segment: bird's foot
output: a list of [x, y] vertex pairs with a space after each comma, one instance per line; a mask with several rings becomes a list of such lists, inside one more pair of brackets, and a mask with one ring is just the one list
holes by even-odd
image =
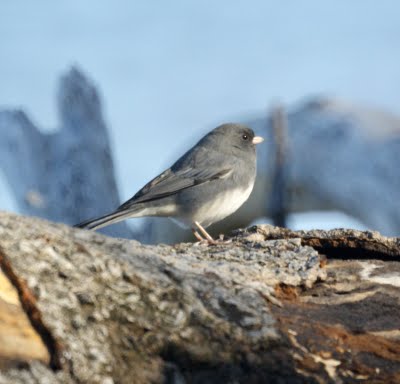
[[217, 239], [218, 244], [229, 244], [233, 242], [233, 240], [231, 238], [225, 239], [225, 235], [224, 234], [220, 234], [219, 237], [218, 241]]
[[227, 244], [232, 243], [232, 239], [230, 239], [224, 240], [224, 235], [220, 234], [218, 239], [213, 239], [211, 235], [202, 227], [200, 223], [196, 222], [194, 222], [195, 227], [192, 228], [193, 233], [196, 238], [199, 241], [195, 244], [203, 244], [214, 245]]
[[232, 239], [228, 239], [224, 240], [224, 235], [220, 235], [218, 239], [212, 239], [214, 238], [208, 239], [201, 237], [197, 232], [197, 235], [193, 232], [198, 240], [198, 241], [194, 243], [195, 246], [199, 246], [208, 245], [208, 246], [213, 245], [219, 245], [228, 244], [232, 243]]
[[202, 240], [197, 241], [194, 243], [192, 244], [195, 246], [207, 246], [220, 244], [218, 243], [220, 242], [213, 240], [213, 242], [210, 242], [210, 241], [206, 239], [202, 239]]

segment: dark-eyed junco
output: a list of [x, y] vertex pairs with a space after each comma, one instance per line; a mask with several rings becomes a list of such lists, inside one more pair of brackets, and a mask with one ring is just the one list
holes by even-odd
[[214, 223], [223, 219], [237, 210], [248, 198], [253, 188], [256, 175], [256, 154], [255, 145], [263, 141], [261, 137], [255, 136], [253, 130], [243, 125], [235, 124], [224, 124], [214, 129], [205, 136], [168, 169], [148, 183], [129, 200], [123, 204], [115, 211], [99, 218], [78, 224], [79, 228], [97, 229], [128, 218], [150, 216], [156, 216], [169, 217], [186, 226], [190, 227], [198, 240], [206, 240], [213, 243], [213, 238], [206, 232], [205, 228]]

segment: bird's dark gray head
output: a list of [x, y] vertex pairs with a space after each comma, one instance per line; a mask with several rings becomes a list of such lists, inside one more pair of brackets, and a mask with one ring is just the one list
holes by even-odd
[[240, 124], [227, 123], [219, 126], [206, 135], [201, 141], [201, 143], [218, 150], [222, 151], [235, 152], [240, 151], [251, 152], [255, 152], [255, 145], [263, 141], [262, 137], [257, 137], [252, 129], [244, 125]]

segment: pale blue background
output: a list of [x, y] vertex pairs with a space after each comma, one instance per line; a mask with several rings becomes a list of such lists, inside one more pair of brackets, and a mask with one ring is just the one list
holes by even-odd
[[[57, 78], [72, 64], [78, 64], [96, 83], [102, 92], [105, 115], [111, 131], [119, 185], [123, 200], [128, 198], [150, 178], [154, 176], [203, 133], [217, 124], [245, 115], [264, 111], [274, 101], [293, 103], [314, 94], [328, 94], [354, 101], [383, 107], [397, 114], [400, 104], [400, 1], [343, 0], [329, 1], [311, 0], [303, 1], [108, 1], [18, 1], [0, 2], [0, 107], [24, 107], [36, 124], [47, 130], [57, 128], [55, 101]], [[300, 227], [317, 226], [360, 225], [340, 215], [318, 217], [307, 215], [293, 224]], [[0, 175], [0, 209], [14, 210], [15, 206], [5, 181]]]

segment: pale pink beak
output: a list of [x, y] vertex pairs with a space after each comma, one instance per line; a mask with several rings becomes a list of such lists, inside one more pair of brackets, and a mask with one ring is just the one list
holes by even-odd
[[253, 144], [258, 144], [264, 141], [264, 138], [263, 138], [259, 136], [255, 136], [252, 141]]

